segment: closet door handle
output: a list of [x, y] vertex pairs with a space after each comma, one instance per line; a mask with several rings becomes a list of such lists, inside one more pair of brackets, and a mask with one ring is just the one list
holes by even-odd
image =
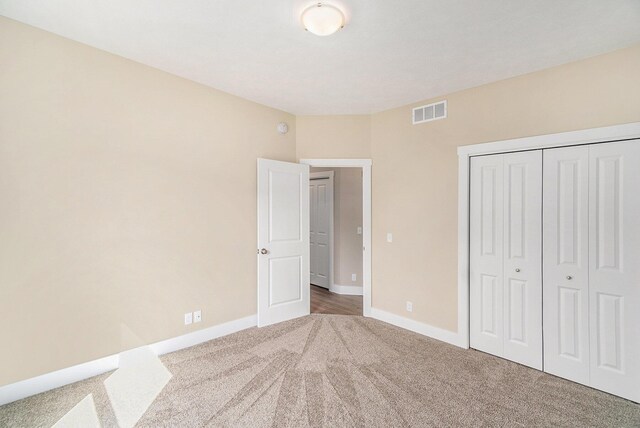
[[520, 272], [520, 270], [521, 269], [517, 268], [516, 267], [515, 272]]
[[567, 276], [566, 278], [567, 280], [571, 280], [574, 278], [571, 276]]

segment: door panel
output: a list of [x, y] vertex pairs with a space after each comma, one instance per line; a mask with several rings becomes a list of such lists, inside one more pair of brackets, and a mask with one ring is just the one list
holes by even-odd
[[258, 159], [258, 290], [258, 326], [263, 326], [309, 314], [310, 307], [309, 296], [309, 193], [308, 188], [309, 166], [263, 159]]
[[527, 152], [476, 157], [471, 159], [470, 240], [470, 297], [471, 301], [470, 320], [470, 343], [473, 348], [512, 360], [539, 370], [542, 366], [541, 208], [542, 151]]
[[269, 260], [269, 307], [273, 307], [282, 304], [301, 300], [301, 292], [299, 282], [302, 261], [300, 256], [295, 256], [291, 257], [271, 257]]
[[589, 241], [590, 266], [589, 273], [590, 347], [591, 352], [590, 373], [592, 386], [635, 401], [640, 401], [640, 264], [640, 139], [626, 142], [599, 144], [589, 146], [590, 164], [590, 186], [589, 209], [590, 214]]
[[476, 157], [471, 159], [470, 244], [470, 343], [473, 348], [499, 356], [503, 356], [503, 227], [503, 155]]
[[497, 338], [499, 334], [499, 331], [497, 327], [497, 320], [499, 313], [498, 296], [500, 295], [497, 289], [498, 283], [498, 279], [496, 276], [486, 275], [481, 275], [481, 302], [479, 307], [481, 320], [481, 333], [483, 334], [490, 335]]
[[310, 242], [312, 251], [311, 258], [311, 284], [317, 285], [326, 288], [330, 288], [331, 234], [331, 217], [333, 214], [333, 181], [329, 178], [314, 179], [309, 182], [311, 202], [311, 217]]
[[542, 191], [542, 152], [538, 150], [504, 155], [504, 223], [505, 242], [504, 261], [504, 313], [505, 319], [504, 358], [538, 369], [542, 369], [542, 304], [541, 239], [542, 215], [541, 211]]
[[585, 384], [589, 384], [589, 337], [588, 288], [589, 284], [588, 269], [588, 228], [589, 216], [588, 207], [589, 155], [587, 146], [544, 150], [544, 194], [543, 209], [544, 213], [543, 250], [544, 289], [543, 298], [544, 352], [544, 371]]

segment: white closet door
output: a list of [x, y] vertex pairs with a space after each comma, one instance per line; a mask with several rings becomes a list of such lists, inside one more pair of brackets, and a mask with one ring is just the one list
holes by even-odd
[[503, 179], [503, 154], [471, 158], [470, 229], [470, 343], [473, 348], [499, 356], [503, 355], [504, 348], [503, 293], [503, 214], [504, 210]]
[[589, 246], [589, 207], [589, 150], [587, 146], [544, 150], [544, 199], [543, 203], [544, 217], [544, 278], [543, 285], [544, 365], [544, 371], [584, 384], [589, 384]]
[[518, 362], [538, 369], [542, 368], [542, 300], [541, 267], [541, 213], [542, 155], [540, 150], [519, 153], [474, 157], [471, 161], [470, 244], [470, 341], [473, 348]]
[[504, 358], [538, 369], [542, 369], [542, 253], [541, 242], [542, 214], [541, 210], [542, 194], [542, 152], [538, 150], [504, 155], [504, 316]]
[[589, 147], [590, 159], [590, 195], [589, 200], [590, 222], [589, 246], [590, 258], [589, 267], [590, 341], [591, 356], [590, 373], [592, 386], [635, 401], [640, 401], [640, 140], [593, 145]]

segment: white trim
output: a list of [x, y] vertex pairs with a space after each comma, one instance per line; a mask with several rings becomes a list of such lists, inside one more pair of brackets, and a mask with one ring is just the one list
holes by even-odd
[[372, 180], [371, 165], [367, 166], [363, 166], [363, 315], [367, 317], [371, 315], [372, 266]]
[[314, 167], [353, 167], [362, 168], [363, 174], [363, 315], [367, 317], [371, 316], [371, 274], [372, 266], [371, 229], [372, 231], [371, 194], [371, 169], [372, 163], [371, 159], [300, 159], [299, 162]]
[[[38, 376], [11, 384], [0, 387], [0, 406], [37, 394], [70, 384], [117, 369], [120, 364], [120, 355], [131, 351], [125, 351], [121, 354], [116, 354]], [[255, 314], [247, 317], [214, 326], [156, 343], [149, 346], [158, 356], [164, 354], [193, 346], [201, 343], [255, 326], [257, 318]]]
[[331, 171], [310, 172], [309, 176], [311, 181], [311, 179], [320, 179], [325, 178], [330, 179], [334, 179], [334, 174], [335, 174], [333, 170], [329, 170]]
[[347, 285], [332, 284], [330, 290], [331, 292], [343, 295], [348, 295], [363, 296], [363, 286]]
[[459, 162], [458, 167], [458, 336], [458, 342], [469, 347], [469, 206], [469, 164], [471, 156], [508, 152], [581, 145], [640, 138], [640, 122], [546, 135], [537, 136], [458, 147]]
[[0, 387], [0, 406], [24, 398], [76, 382], [117, 369], [119, 364], [119, 357], [117, 354], [52, 372], [18, 382]]
[[256, 326], [257, 324], [257, 315], [252, 315], [247, 317], [212, 326], [207, 328], [166, 340], [150, 345], [151, 349], [158, 355], [161, 355], [190, 347], [227, 335]]
[[299, 163], [308, 165], [312, 167], [326, 167], [330, 168], [339, 167], [354, 167], [361, 168], [372, 165], [372, 159], [300, 159]]
[[316, 179], [321, 179], [325, 178], [329, 180], [331, 190], [329, 228], [329, 241], [330, 239], [329, 248], [330, 253], [329, 256], [329, 289], [333, 288], [334, 280], [334, 256], [335, 252], [334, 237], [335, 203], [334, 204], [335, 192], [335, 188], [334, 171], [323, 171], [319, 172], [311, 172], [309, 175], [309, 180]]
[[459, 146], [457, 151], [458, 155], [464, 155], [471, 156], [476, 155], [528, 150], [579, 145], [601, 142], [640, 138], [640, 122], [635, 122], [626, 124], [597, 128], [536, 136], [471, 145], [463, 146]]
[[459, 334], [458, 333], [436, 327], [414, 320], [375, 308], [371, 308], [371, 317], [376, 319], [414, 332], [422, 335], [448, 343], [460, 347], [465, 348], [464, 343], [461, 343]]
[[[458, 304], [457, 308], [458, 318], [458, 328], [459, 340], [464, 348], [469, 348], [469, 243], [469, 156], [463, 155], [459, 157], [458, 174], [458, 279], [458, 285], [457, 289], [458, 297]], [[466, 217], [466, 221], [459, 220]]]

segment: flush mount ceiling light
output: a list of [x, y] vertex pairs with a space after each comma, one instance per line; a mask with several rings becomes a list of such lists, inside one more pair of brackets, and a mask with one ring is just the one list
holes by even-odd
[[334, 33], [344, 27], [345, 19], [344, 15], [340, 9], [330, 5], [321, 3], [317, 3], [316, 5], [311, 6], [304, 10], [301, 16], [301, 20], [305, 30], [319, 36], [326, 36]]

